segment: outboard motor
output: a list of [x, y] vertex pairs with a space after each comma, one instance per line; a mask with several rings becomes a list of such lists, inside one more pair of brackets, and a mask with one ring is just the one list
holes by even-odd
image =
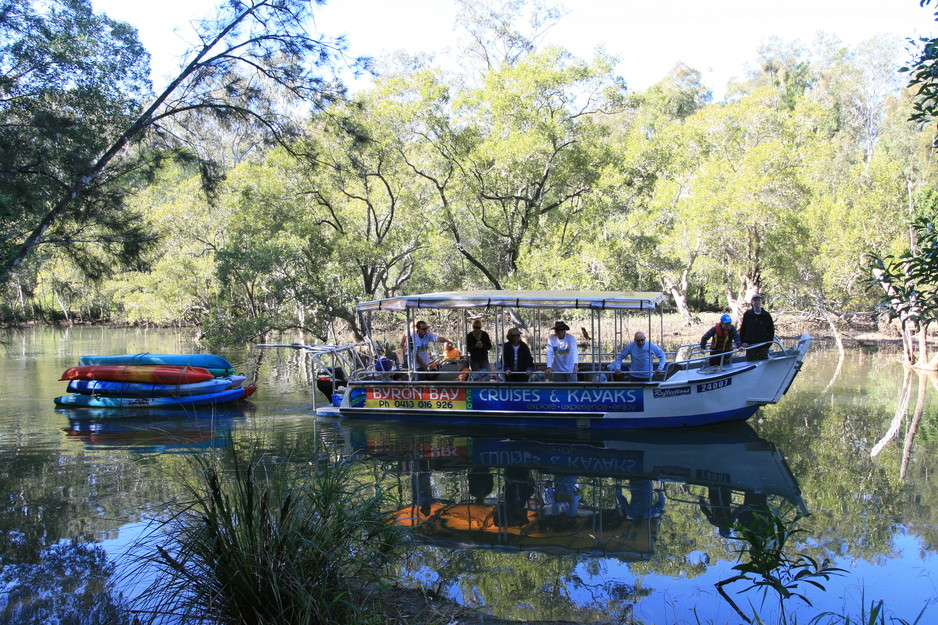
[[342, 367], [326, 367], [317, 372], [316, 388], [325, 395], [330, 400], [338, 387], [347, 385], [347, 377]]

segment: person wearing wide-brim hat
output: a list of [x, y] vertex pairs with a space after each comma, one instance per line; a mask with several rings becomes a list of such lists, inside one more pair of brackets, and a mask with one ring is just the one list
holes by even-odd
[[566, 332], [570, 329], [568, 325], [559, 319], [553, 326], [554, 335], [550, 336], [547, 342], [546, 355], [546, 371], [548, 378], [554, 381], [577, 381], [578, 367], [578, 351], [575, 339]]
[[[746, 357], [747, 361], [764, 360], [768, 358], [769, 344], [775, 337], [774, 319], [763, 307], [764, 298], [759, 292], [751, 296], [751, 309], [746, 311], [743, 315], [739, 330], [740, 338], [744, 347], [747, 347]], [[756, 345], [756, 347], [748, 347], [748, 345]]]
[[506, 380], [514, 382], [526, 382], [533, 372], [534, 362], [528, 345], [522, 341], [522, 332], [516, 327], [511, 327], [506, 334], [506, 341], [503, 347], [503, 355], [502, 359]]

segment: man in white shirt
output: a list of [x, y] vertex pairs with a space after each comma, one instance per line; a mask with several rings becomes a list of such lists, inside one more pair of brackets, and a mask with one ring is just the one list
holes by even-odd
[[417, 371], [428, 371], [432, 358], [429, 347], [431, 342], [450, 342], [450, 339], [434, 334], [429, 332], [427, 323], [421, 320], [416, 322], [415, 327], [415, 332], [403, 337], [401, 343], [402, 350], [408, 350], [408, 341], [414, 354], [414, 364]]
[[561, 321], [557, 321], [553, 329], [555, 334], [548, 338], [546, 353], [546, 371], [548, 378], [553, 381], [570, 382], [578, 381], [578, 352], [576, 342], [572, 336], [567, 333], [569, 326]]

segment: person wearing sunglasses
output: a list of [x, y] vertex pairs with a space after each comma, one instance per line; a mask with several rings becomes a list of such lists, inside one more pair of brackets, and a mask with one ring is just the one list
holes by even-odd
[[633, 341], [622, 350], [610, 367], [613, 371], [616, 378], [623, 376], [622, 364], [626, 357], [630, 359], [628, 379], [638, 381], [647, 381], [651, 379], [653, 374], [652, 364], [652, 356], [658, 359], [657, 371], [663, 371], [666, 364], [666, 356], [663, 350], [657, 345], [647, 340], [643, 332], [639, 331], [634, 334]]
[[475, 319], [472, 324], [472, 330], [466, 336], [466, 340], [465, 344], [467, 348], [469, 357], [469, 366], [472, 371], [487, 371], [489, 367], [488, 353], [492, 348], [492, 343], [490, 337], [482, 328], [481, 320]]
[[432, 360], [430, 349], [430, 342], [440, 342], [442, 343], [451, 342], [450, 339], [429, 332], [427, 323], [421, 320], [416, 322], [414, 332], [404, 336], [401, 342], [402, 349], [407, 350], [409, 346], [414, 354], [414, 362], [417, 371], [427, 371]]

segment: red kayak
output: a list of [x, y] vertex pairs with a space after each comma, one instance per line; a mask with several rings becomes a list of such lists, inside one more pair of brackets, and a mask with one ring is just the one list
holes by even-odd
[[207, 381], [213, 379], [213, 375], [208, 369], [197, 367], [162, 365], [84, 365], [70, 368], [63, 373], [60, 380], [84, 379], [113, 381], [118, 382], [136, 382], [160, 384], [187, 384]]

